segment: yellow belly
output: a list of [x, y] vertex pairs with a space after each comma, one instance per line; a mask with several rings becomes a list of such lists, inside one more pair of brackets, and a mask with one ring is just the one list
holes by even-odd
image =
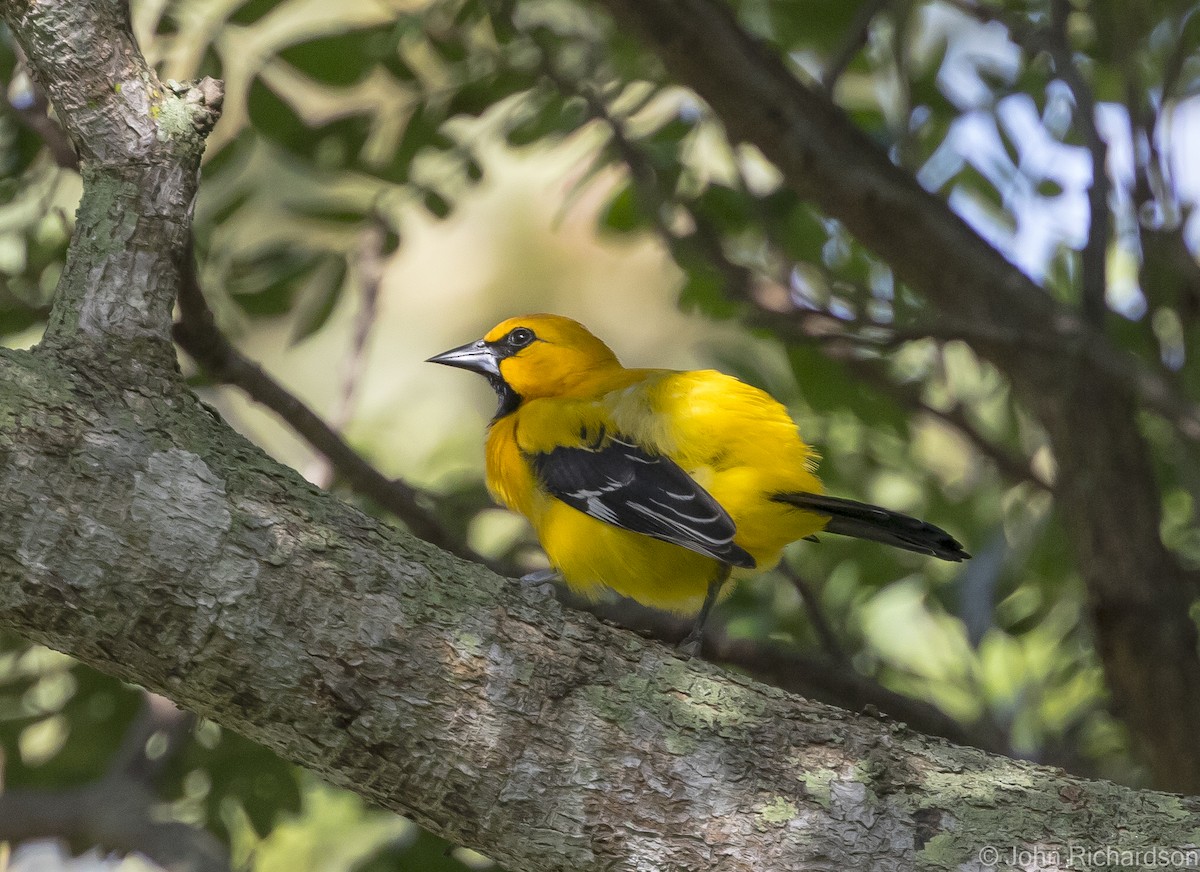
[[[557, 500], [549, 499], [533, 515], [535, 529], [551, 562], [572, 590], [593, 599], [606, 588], [651, 607], [686, 615], [695, 615], [702, 605], [710, 582], [724, 570], [721, 562], [682, 547], [618, 528], [593, 518]], [[767, 503], [771, 518], [753, 528], [761, 532], [754, 540], [740, 533], [734, 540], [752, 553], [758, 565], [754, 570], [734, 570], [734, 579], [770, 569], [777, 564], [784, 545], [822, 529], [825, 519], [778, 504]]]
[[695, 614], [701, 607], [710, 581], [722, 570], [718, 561], [675, 545], [643, 535], [629, 532], [597, 520], [555, 500], [540, 517], [535, 528], [551, 562], [572, 590], [588, 598], [596, 598], [607, 588], [649, 606], [682, 614]]

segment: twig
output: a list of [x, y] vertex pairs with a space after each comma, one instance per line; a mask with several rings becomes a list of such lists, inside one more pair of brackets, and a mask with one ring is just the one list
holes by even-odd
[[[341, 433], [351, 420], [359, 385], [365, 368], [367, 344], [377, 319], [379, 293], [385, 265], [382, 254], [385, 232], [377, 217], [361, 232], [356, 263], [359, 289], [359, 311], [356, 318], [350, 349], [345, 362], [342, 387], [331, 415], [330, 426], [335, 432]], [[321, 487], [327, 488], [332, 484], [335, 470], [328, 458], [323, 455], [308, 477]]]
[[843, 665], [847, 664], [849, 659], [825, 612], [824, 606], [810, 584], [785, 560], [777, 567], [778, 571], [791, 582], [803, 601], [807, 615], [825, 651], [834, 662]]

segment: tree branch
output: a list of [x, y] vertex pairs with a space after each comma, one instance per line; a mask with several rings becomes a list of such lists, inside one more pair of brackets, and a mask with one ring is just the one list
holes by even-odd
[[[838, 868], [956, 868], [976, 861], [983, 845], [1094, 844], [1128, 849], [1187, 844], [1200, 801], [1094, 783], [922, 738], [903, 728], [790, 697], [563, 611], [555, 604], [336, 502], [229, 430], [189, 393], [166, 360], [131, 354], [128, 346], [82, 326], [35, 353], [0, 352], [0, 625], [169, 696], [378, 803], [522, 870]], [[76, 236], [76, 269], [64, 275], [66, 300], [87, 299], [83, 285], [107, 301], [132, 273]], [[166, 336], [166, 325], [116, 304], [110, 313], [145, 323], [147, 335], [112, 324], [112, 337]], [[132, 251], [160, 238], [140, 221], [125, 244]], [[91, 365], [79, 367], [71, 342], [92, 343]], [[88, 14], [119, 14], [114, 3], [96, 0]], [[186, 212], [155, 216], [186, 230]], [[169, 254], [173, 269], [185, 248], [186, 231]], [[84, 5], [61, 0], [58, 13]]]
[[[0, 624], [172, 698], [327, 778], [515, 869], [580, 871], [647, 868], [796, 869], [820, 861], [841, 868], [878, 867], [879, 862], [950, 868], [968, 862], [985, 844], [1183, 844], [1200, 802], [1062, 777], [1060, 773], [926, 740], [895, 723], [847, 714], [675, 656], [673, 650], [569, 612], [539, 594], [393, 530], [320, 492], [227, 429], [168, 376], [130, 392], [118, 366], [101, 373], [62, 367], [45, 355], [0, 351], [0, 410], [21, 409], [19, 418], [0, 414]], [[1013, 804], [1034, 816], [1013, 816]]]

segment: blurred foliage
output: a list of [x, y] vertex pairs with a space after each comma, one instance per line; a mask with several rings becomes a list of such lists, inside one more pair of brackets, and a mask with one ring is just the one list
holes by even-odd
[[[228, 85], [224, 117], [211, 138], [195, 224], [203, 281], [222, 325], [248, 346], [290, 345], [313, 368], [329, 369], [322, 355], [351, 345], [347, 320], [374, 268], [411, 254], [408, 242], [497, 190], [496, 173], [575, 149], [552, 211], [593, 215], [599, 245], [619, 252], [650, 239], [671, 257], [657, 284], [702, 321], [737, 318], [769, 328], [728, 327], [705, 353], [708, 362], [768, 389], [792, 408], [808, 441], [820, 447], [828, 489], [937, 520], [970, 545], [977, 558], [961, 568], [831, 537], [795, 546], [787, 560], [811, 585], [858, 672], [937, 705], [965, 723], [996, 726], [1018, 754], [1137, 784], [1144, 778], [1106, 705], [1103, 678], [1082, 617], [1086, 602], [1045, 486], [1054, 476], [1043, 434], [1014, 401], [1005, 379], [961, 342], [943, 340], [923, 302], [840, 227], [779, 186], [778, 175], [755, 149], [733, 144], [697, 98], [665, 81], [659, 64], [591, 5], [571, 0], [349, 0], [341, 5], [294, 0], [141, 0], [132, 4], [140, 41], [165, 78], [223, 77]], [[822, 0], [733, 0], [741, 24], [777, 47], [799, 77], [831, 93], [862, 129], [1055, 297], [1077, 304], [1091, 162], [1078, 113], [1047, 52], [1047, 2], [901, 2], [878, 4], [868, 21], [857, 4]], [[1112, 219], [1106, 328], [1114, 340], [1165, 372], [1194, 398], [1200, 394], [1195, 143], [1200, 136], [1200, 6], [1171, 2], [1131, 4], [1110, 0], [1070, 7], [1068, 45], [1101, 104], [1096, 123], [1108, 141]], [[257, 869], [451, 870], [486, 864], [360, 807], [216, 725], [203, 723], [162, 786], [169, 813], [212, 829]], [[34, 646], [6, 638], [0, 648], [0, 739], [8, 785], [74, 784], [101, 772], [136, 710], [136, 691]], [[27, 341], [46, 315], [71, 228], [78, 177], [55, 166], [23, 114], [36, 102], [8, 41], [1, 42], [0, 71], [8, 84], [8, 111], [0, 116], [0, 338]], [[448, 470], [437, 482], [455, 531], [495, 558], [531, 565], [537, 553], [527, 531], [491, 508], [478, 479], [477, 427], [438, 430], [446, 453], [413, 463]], [[577, 255], [514, 242], [526, 205], [518, 194], [435, 270], [449, 278], [482, 258], [480, 236], [499, 239], [508, 259], [472, 298], [448, 297], [444, 306], [515, 312]], [[1164, 538], [1188, 565], [1200, 565], [1196, 451], [1160, 422], [1147, 422], [1164, 494]], [[820, 640], [794, 589], [772, 574], [743, 585], [722, 609], [731, 633], [818, 649]], [[341, 421], [357, 446], [385, 468], [401, 463], [391, 426], [366, 414]], [[412, 378], [388, 372], [381, 405], [419, 409]], [[440, 305], [385, 281], [385, 297], [404, 310], [428, 314]], [[657, 288], [640, 288], [595, 306], [632, 306]], [[355, 857], [332, 849], [351, 829], [364, 834]], [[579, 311], [569, 288], [537, 297]], [[675, 352], [662, 334], [645, 364]], [[406, 366], [441, 348], [401, 349]], [[462, 315], [462, 341], [488, 325]]]

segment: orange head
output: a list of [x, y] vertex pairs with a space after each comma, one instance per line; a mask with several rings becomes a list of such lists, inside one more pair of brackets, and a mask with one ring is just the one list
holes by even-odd
[[579, 323], [566, 317], [549, 314], [534, 314], [507, 319], [490, 330], [483, 338], [432, 357], [429, 361], [476, 371], [486, 376], [500, 398], [497, 418], [513, 411], [524, 400], [543, 397], [570, 396], [596, 374], [621, 365], [611, 350]]

